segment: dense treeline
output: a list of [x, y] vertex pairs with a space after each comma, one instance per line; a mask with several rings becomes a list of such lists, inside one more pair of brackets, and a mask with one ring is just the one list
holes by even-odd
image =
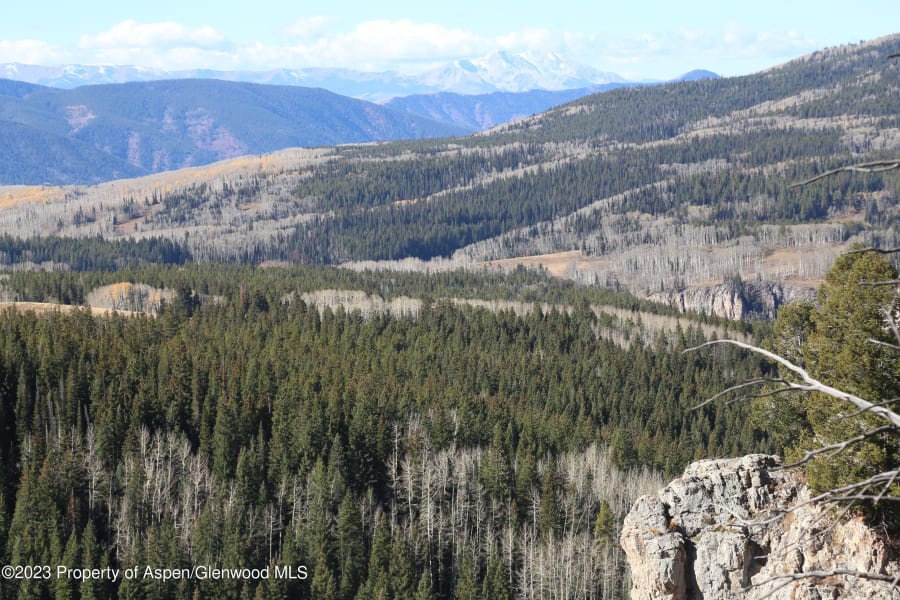
[[[199, 305], [194, 294], [180, 294], [155, 318], [94, 318], [85, 312], [39, 316], [7, 310], [0, 314], [0, 559], [13, 565], [64, 564], [75, 567], [306, 566], [307, 580], [137, 580], [72, 582], [64, 579], [5, 582], [0, 594], [5, 598], [93, 597], [186, 598], [404, 598], [619, 597], [623, 587], [622, 562], [615, 542], [618, 523], [634, 495], [660, 484], [644, 467], [670, 475], [696, 457], [772, 448], [751, 426], [743, 407], [690, 409], [702, 398], [762, 369], [760, 361], [725, 348], [709, 353], [682, 353], [702, 338], [693, 329], [624, 347], [602, 340], [603, 323], [586, 307], [569, 313], [536, 310], [525, 316], [430, 301], [415, 319], [316, 309], [296, 299], [283, 303], [260, 282], [278, 279], [272, 270], [242, 281], [230, 273], [217, 301]], [[159, 272], [183, 278], [178, 268]]]
[[[686, 208], [694, 204], [713, 208], [710, 222], [732, 221], [748, 229], [760, 223], [796, 223], [822, 220], [857, 194], [885, 189], [884, 181], [877, 178], [858, 185], [847, 178], [838, 189], [809, 188], [796, 194], [785, 194], [787, 183], [812, 174], [812, 162], [801, 158], [842, 152], [839, 131], [826, 129], [793, 134], [787, 144], [780, 132], [765, 130], [710, 136], [691, 144], [666, 144], [650, 149], [623, 149], [576, 160], [544, 163], [545, 153], [522, 153], [520, 165], [539, 164], [513, 176], [499, 177], [460, 187], [426, 200], [426, 195], [446, 188], [430, 187], [419, 180], [437, 165], [445, 176], [433, 179], [446, 185], [447, 172], [463, 173], [476, 182], [480, 173], [512, 168], [508, 163], [495, 164], [492, 156], [474, 162], [470, 153], [429, 161], [430, 168], [409, 169], [405, 161], [397, 161], [387, 174], [370, 175], [367, 164], [344, 163], [341, 185], [331, 180], [299, 186], [295, 193], [315, 200], [323, 216], [297, 227], [291, 236], [280, 235], [270, 249], [261, 248], [262, 257], [328, 263], [349, 260], [447, 257], [462, 247], [512, 231], [535, 226], [574, 212], [594, 202], [628, 192], [627, 201], [618, 208], [620, 212], [637, 211], [654, 215], [672, 215], [686, 221]], [[716, 158], [724, 162], [714, 173], [672, 177], [667, 165], [697, 165]], [[770, 198], [788, 198], [765, 213], [750, 214], [739, 211], [742, 201], [760, 195]], [[794, 159], [788, 177], [772, 177], [757, 168]], [[663, 192], [650, 185], [653, 181], [666, 185]], [[597, 219], [607, 215], [595, 213]]]
[[77, 271], [104, 270], [114, 270], [124, 267], [145, 264], [183, 264], [191, 260], [191, 253], [178, 243], [166, 238], [156, 237], [135, 240], [131, 239], [107, 240], [100, 237], [88, 238], [73, 238], [49, 236], [43, 237], [20, 238], [2, 234], [0, 238], [0, 265], [55, 263]]
[[[5, 274], [0, 282], [0, 295], [13, 301], [84, 304], [92, 291], [103, 286], [125, 282], [176, 291], [178, 295], [195, 297], [198, 302], [224, 297], [246, 297], [251, 289], [269, 305], [279, 304], [299, 294], [329, 289], [358, 291], [387, 300], [405, 297], [429, 299], [454, 298], [570, 306], [589, 305], [613, 307], [630, 311], [668, 316], [680, 315], [676, 308], [638, 298], [627, 292], [596, 286], [587, 287], [521, 267], [507, 273], [489, 270], [459, 270], [431, 273], [373, 270], [360, 271], [319, 266], [268, 268], [236, 265], [188, 263], [180, 266], [162, 265], [145, 265], [123, 268], [113, 271], [17, 271]], [[710, 315], [692, 314], [682, 316], [700, 323], [712, 324], [737, 334], [758, 334], [767, 327], [764, 323], [736, 322]]]

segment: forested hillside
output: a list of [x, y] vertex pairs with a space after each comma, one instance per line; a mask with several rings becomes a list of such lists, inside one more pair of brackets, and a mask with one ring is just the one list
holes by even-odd
[[319, 89], [206, 80], [185, 80], [85, 86], [66, 91], [0, 79], [0, 182], [7, 184], [45, 184], [94, 183], [204, 164], [247, 154], [258, 154], [295, 146], [317, 146], [459, 134], [465, 130]]
[[[826, 51], [756, 75], [612, 91], [584, 98], [532, 118], [469, 137], [282, 150], [168, 173], [89, 186], [9, 186], [0, 190], [0, 301], [12, 303], [0, 310], [0, 565], [0, 600], [27, 598], [404, 599], [621, 598], [629, 584], [617, 542], [621, 519], [637, 495], [652, 492], [696, 458], [782, 451], [806, 424], [797, 419], [761, 429], [749, 403], [697, 405], [741, 380], [770, 381], [778, 374], [758, 356], [728, 345], [684, 351], [716, 337], [770, 343], [768, 324], [680, 313], [647, 297], [721, 285], [741, 296], [753, 285], [814, 286], [849, 242], [897, 246], [897, 170], [863, 178], [838, 175], [793, 190], [790, 183], [854, 162], [897, 154], [900, 142], [897, 50], [899, 36]], [[57, 568], [101, 569], [83, 582]], [[11, 87], [2, 102], [40, 93]], [[131, 312], [115, 314], [70, 307], [89, 304]], [[56, 310], [16, 302], [65, 303], [68, 310]]]
[[[683, 354], [682, 349], [703, 340], [698, 323], [660, 335], [641, 335], [640, 315], [625, 329], [597, 306], [640, 306], [625, 295], [559, 283], [522, 270], [510, 276], [360, 274], [332, 269], [245, 269], [208, 267], [144, 267], [107, 272], [13, 274], [3, 286], [38, 300], [60, 291], [72, 297], [117, 278], [138, 279], [175, 292], [155, 316], [92, 316], [82, 311], [38, 315], [9, 308], [0, 314], [0, 440], [0, 562], [16, 565], [63, 564], [71, 567], [248, 568], [302, 567], [306, 578], [251, 577], [163, 580], [152, 577], [76, 582], [64, 578], [5, 580], [1, 597], [284, 598], [502, 598], [576, 594], [597, 598], [622, 597], [624, 564], [616, 542], [618, 522], [636, 495], [653, 489], [694, 457], [770, 447], [741, 408], [691, 410], [697, 398], [714, 393], [730, 379], [759, 373], [760, 361], [734, 351]], [[307, 304], [305, 293], [328, 286], [426, 299], [414, 316], [352, 312]], [[557, 299], [573, 309], [489, 310], [438, 299], [458, 295], [475, 288], [484, 299]]]
[[85, 187], [0, 189], [0, 231], [17, 236], [101, 236], [109, 239], [162, 236], [184, 245], [195, 259], [251, 263], [274, 262], [333, 264], [417, 259], [432, 269], [497, 261], [552, 262], [558, 274], [585, 282], [623, 288], [645, 297], [738, 281], [810, 289], [820, 280], [838, 252], [857, 240], [869, 245], [897, 245], [897, 171], [862, 178], [839, 176], [793, 190], [790, 184], [837, 166], [895, 155], [900, 145], [897, 98], [899, 63], [886, 58], [899, 47], [897, 35], [861, 44], [829, 49], [755, 75], [614, 90], [581, 99], [530, 119], [467, 138], [286, 151], [164, 176]]
[[433, 120], [454, 125], [472, 133], [512, 121], [530, 117], [554, 107], [588, 95], [622, 87], [629, 84], [621, 83], [610, 83], [587, 88], [554, 91], [542, 90], [534, 90], [526, 92], [495, 92], [488, 94], [468, 95], [448, 92], [425, 94], [416, 94], [394, 98], [383, 104], [391, 108], [419, 115]]

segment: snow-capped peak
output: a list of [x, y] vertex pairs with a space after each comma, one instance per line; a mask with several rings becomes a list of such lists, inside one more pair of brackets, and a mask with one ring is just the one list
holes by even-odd
[[427, 84], [449, 91], [468, 93], [483, 93], [495, 91], [519, 92], [537, 89], [557, 90], [578, 88], [601, 84], [625, 82], [623, 78], [613, 73], [605, 72], [567, 59], [556, 53], [528, 52], [516, 53], [497, 51], [484, 56], [467, 60], [459, 60], [421, 75]]
[[55, 87], [70, 88], [88, 84], [146, 81], [157, 79], [209, 78], [288, 85], [309, 85], [329, 89], [340, 94], [369, 99], [382, 99], [414, 93], [452, 92], [462, 94], [481, 94], [495, 92], [521, 92], [533, 90], [558, 90], [584, 88], [604, 84], [625, 82], [619, 75], [601, 71], [576, 62], [556, 53], [531, 51], [519, 53], [498, 51], [480, 57], [460, 59], [418, 75], [404, 75], [394, 72], [371, 73], [344, 69], [310, 68], [263, 71], [212, 71], [206, 70], [164, 71], [135, 66], [100, 66], [76, 65], [47, 66], [0, 64], [0, 73], [10, 78]]

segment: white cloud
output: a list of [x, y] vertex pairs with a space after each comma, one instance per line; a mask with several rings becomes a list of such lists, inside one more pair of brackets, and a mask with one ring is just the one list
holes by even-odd
[[18, 62], [38, 64], [82, 63], [91, 64], [130, 64], [168, 70], [204, 68], [221, 70], [321, 67], [340, 67], [363, 70], [419, 71], [461, 58], [476, 58], [497, 50], [517, 51], [554, 51], [600, 69], [615, 71], [628, 78], [670, 77], [690, 68], [709, 68], [729, 75], [747, 65], [746, 73], [817, 48], [819, 44], [795, 31], [750, 31], [735, 23], [727, 23], [715, 30], [695, 28], [643, 34], [556, 33], [542, 28], [526, 28], [494, 35], [479, 34], [467, 29], [409, 20], [370, 20], [345, 27], [330, 17], [316, 16], [295, 21], [279, 30], [273, 40], [234, 42], [211, 26], [193, 27], [177, 22], [140, 23], [134, 20], [123, 21], [102, 32], [81, 36], [76, 48], [60, 48], [38, 40], [0, 41], [0, 62]]
[[82, 35], [75, 48], [61, 49], [53, 54], [53, 46], [39, 42], [0, 42], [1, 60], [38, 63], [130, 64], [170, 70], [200, 68], [223, 69], [249, 69], [323, 67], [341, 67], [364, 70], [398, 69], [427, 66], [456, 58], [477, 56], [500, 48], [522, 50], [534, 47], [547, 37], [547, 32], [538, 30], [515, 32], [494, 38], [481, 36], [467, 30], [430, 23], [417, 23], [407, 19], [366, 21], [343, 30], [338, 28], [339, 22], [327, 17], [312, 17], [299, 20], [279, 30], [281, 40], [255, 41], [237, 44], [212, 27], [192, 27], [176, 22], [141, 23], [134, 20], [125, 20], [102, 32]]
[[664, 32], [651, 32], [630, 36], [609, 36], [604, 38], [582, 39], [574, 35], [569, 41], [571, 51], [581, 57], [592, 56], [614, 70], [628, 68], [634, 71], [619, 73], [626, 77], [640, 77], [637, 72], [654, 72], [652, 76], [669, 77], [679, 74], [678, 69], [707, 68], [727, 75], [753, 71], [816, 49], [818, 45], [816, 41], [795, 31], [773, 30], [762, 32], [745, 29], [734, 23], [727, 23], [716, 30], [692, 29], [685, 28]]
[[115, 25], [110, 29], [95, 35], [82, 35], [79, 41], [79, 47], [83, 49], [144, 48], [199, 47], [203, 48], [218, 47], [225, 41], [225, 36], [208, 26], [193, 28], [174, 22], [139, 23], [133, 20], [126, 20]]
[[7, 63], [40, 64], [52, 64], [60, 61], [65, 54], [54, 46], [46, 42], [38, 40], [27, 39], [25, 40], [0, 40], [0, 62]]
[[361, 23], [351, 30], [316, 39], [311, 43], [300, 43], [290, 48], [296, 57], [308, 64], [318, 66], [351, 66], [355, 68], [384, 68], [393, 63], [416, 63], [453, 58], [478, 53], [491, 45], [490, 41], [470, 32], [429, 23], [421, 24], [406, 20], [374, 20]]
[[323, 16], [315, 16], [301, 19], [282, 29], [281, 33], [287, 36], [299, 38], [310, 37], [317, 37], [325, 33], [336, 21], [331, 18]]
[[558, 46], [559, 42], [557, 38], [549, 31], [545, 29], [526, 29], [521, 31], [508, 33], [495, 38], [495, 49], [507, 50], [516, 52], [531, 49], [543, 49]]
[[77, 50], [73, 50], [67, 62], [81, 62], [92, 64], [136, 65], [165, 70], [204, 68], [230, 68], [239, 62], [225, 36], [210, 26], [192, 27], [176, 22], [164, 22], [142, 23], [132, 20], [125, 20], [100, 33], [80, 36]]

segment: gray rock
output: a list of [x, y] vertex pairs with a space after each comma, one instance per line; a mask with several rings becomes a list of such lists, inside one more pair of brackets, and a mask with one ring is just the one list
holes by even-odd
[[693, 311], [715, 315], [733, 320], [746, 319], [774, 320], [780, 306], [797, 299], [811, 300], [815, 298], [815, 291], [813, 287], [767, 282], [749, 282], [731, 281], [717, 285], [694, 287], [650, 294], [649, 299], [670, 305], [682, 312]]
[[778, 469], [778, 457], [764, 455], [752, 455], [733, 459], [700, 461], [690, 465], [682, 476], [654, 495], [639, 498], [626, 518], [620, 540], [632, 572], [632, 600], [763, 599], [788, 600], [836, 598], [865, 599], [900, 597], [900, 589], [892, 589], [888, 583], [846, 577], [792, 580], [772, 578], [785, 574], [840, 569], [896, 575], [900, 572], [900, 564], [891, 556], [883, 538], [858, 517], [832, 522], [832, 514], [823, 506], [809, 502], [811, 492], [796, 472]]

